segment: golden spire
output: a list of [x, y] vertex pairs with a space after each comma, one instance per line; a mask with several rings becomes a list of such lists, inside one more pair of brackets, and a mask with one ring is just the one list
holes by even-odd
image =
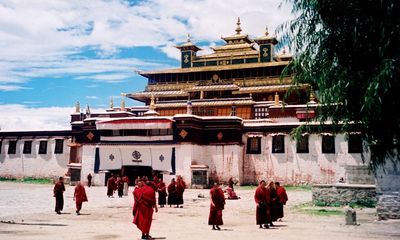
[[150, 101], [149, 110], [153, 110], [154, 112], [155, 108], [155, 99], [153, 94], [152, 93]]
[[124, 99], [125, 99], [124, 96], [121, 100], [121, 109], [119, 110], [124, 111], [125, 111], [125, 103]]
[[269, 34], [268, 30], [268, 26], [266, 24], [266, 29], [265, 36], [268, 36]]
[[237, 35], [241, 35], [240, 34], [242, 30], [240, 26], [241, 22], [240, 21], [240, 17], [238, 17], [238, 20], [236, 24], [237, 24], [237, 26], [235, 30]]
[[113, 97], [110, 97], [110, 104], [109, 105], [110, 109], [113, 109], [114, 107], [114, 102]]
[[279, 96], [277, 92], [276, 92], [274, 101], [274, 105], [277, 106], [279, 105]]
[[79, 101], [77, 101], [75, 107], [75, 113], [80, 113], [80, 105]]

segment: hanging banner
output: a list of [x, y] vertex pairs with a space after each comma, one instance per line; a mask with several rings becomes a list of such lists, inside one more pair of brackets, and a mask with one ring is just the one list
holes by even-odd
[[140, 146], [130, 145], [123, 145], [125, 146], [117, 145], [104, 145], [99, 147], [100, 154], [100, 170], [112, 170], [121, 169], [122, 166], [145, 166], [152, 167], [152, 169], [158, 171], [171, 172], [173, 171], [172, 167], [173, 150], [172, 146], [151, 146], [153, 147], [138, 145]]

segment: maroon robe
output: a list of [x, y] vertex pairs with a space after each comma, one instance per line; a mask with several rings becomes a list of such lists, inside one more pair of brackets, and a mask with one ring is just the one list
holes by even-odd
[[276, 188], [278, 198], [277, 207], [277, 218], [283, 218], [284, 216], [283, 205], [285, 205], [288, 200], [288, 197], [285, 188], [281, 186], [280, 186]]
[[63, 196], [63, 192], [65, 191], [65, 187], [63, 182], [62, 181], [58, 181], [55, 185], [53, 189], [53, 195], [56, 199], [55, 207], [55, 211], [58, 213], [63, 210], [64, 201]]
[[159, 181], [158, 188], [158, 196], [159, 194], [158, 203], [160, 205], [166, 205], [166, 198], [167, 194], [166, 187], [165, 183], [162, 180], [160, 183]]
[[153, 212], [153, 208], [156, 204], [155, 192], [152, 187], [145, 185], [142, 187], [136, 187], [133, 193], [134, 197], [134, 201], [133, 212], [134, 217], [133, 222], [143, 234], [149, 234], [150, 229], [152, 221]]
[[182, 180], [178, 180], [176, 184], [176, 204], [179, 205], [184, 203], [183, 198], [183, 194], [185, 190], [186, 186], [186, 183]]
[[223, 225], [222, 212], [224, 208], [225, 203], [225, 199], [224, 194], [221, 188], [217, 186], [214, 186], [210, 191], [211, 202], [210, 206], [210, 210], [208, 222], [209, 225]]
[[116, 189], [116, 183], [114, 178], [112, 177], [110, 177], [107, 182], [107, 196], [113, 196], [113, 194]]
[[256, 190], [254, 197], [255, 201], [257, 205], [256, 212], [256, 224], [258, 225], [270, 223], [271, 218], [270, 215], [270, 201], [269, 192], [267, 188], [262, 188], [260, 185]]
[[78, 212], [80, 211], [82, 207], [82, 203], [88, 201], [85, 189], [83, 185], [84, 184], [78, 183], [75, 188], [74, 195], [74, 197], [76, 205], [76, 211]]
[[167, 191], [168, 189], [168, 205], [175, 205], [176, 203], [176, 182], [171, 182], [168, 186]]

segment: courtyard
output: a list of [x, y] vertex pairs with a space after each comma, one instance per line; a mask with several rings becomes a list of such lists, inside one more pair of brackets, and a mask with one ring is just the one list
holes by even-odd
[[[400, 220], [376, 221], [376, 210], [371, 208], [357, 209], [357, 216], [359, 225], [353, 226], [345, 225], [344, 208], [319, 208], [311, 205], [311, 191], [302, 189], [288, 190], [289, 201], [285, 208], [285, 217], [282, 222], [276, 222], [275, 226], [270, 229], [260, 229], [255, 224], [255, 204], [253, 199], [254, 187], [237, 187], [236, 193], [242, 198], [238, 200], [228, 200], [223, 213], [224, 224], [221, 231], [213, 231], [207, 224], [209, 208], [209, 190], [195, 189], [187, 189], [184, 194], [184, 208], [164, 207], [153, 215], [151, 234], [156, 239], [260, 239], [305, 239], [309, 240], [318, 239], [361, 239], [365, 240], [374, 239], [400, 239]], [[76, 216], [75, 211], [75, 204], [73, 200], [73, 187], [67, 186], [64, 195], [65, 204], [63, 214], [57, 215], [54, 211], [54, 199], [52, 193], [53, 185], [0, 182], [0, 239], [14, 240], [19, 239], [134, 239], [140, 238], [140, 232], [132, 222], [131, 208], [133, 204], [133, 198], [131, 192], [128, 197], [118, 198], [107, 198], [105, 186], [86, 188], [89, 202], [83, 204], [82, 215]], [[130, 193], [134, 188], [130, 187]]]

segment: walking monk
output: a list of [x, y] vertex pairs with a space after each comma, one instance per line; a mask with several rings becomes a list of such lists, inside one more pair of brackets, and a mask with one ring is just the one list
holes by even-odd
[[266, 187], [266, 181], [262, 180], [256, 190], [254, 198], [257, 205], [256, 212], [256, 224], [260, 226], [260, 228], [263, 228], [263, 224], [265, 228], [269, 228], [268, 223], [270, 223], [271, 217], [270, 219], [269, 198], [269, 193]]
[[158, 187], [158, 196], [159, 194], [158, 203], [159, 204], [161, 208], [165, 206], [163, 205], [166, 205], [166, 198], [167, 194], [165, 182], [164, 184], [163, 179], [160, 179], [160, 180], [157, 187]]
[[113, 175], [112, 176], [108, 178], [107, 183], [107, 196], [109, 197], [113, 197], [114, 191], [116, 190], [117, 184], [116, 186], [116, 181]]
[[171, 205], [175, 205], [176, 203], [176, 183], [174, 178], [172, 178], [171, 182], [168, 186], [167, 191], [168, 189], [168, 206], [169, 204], [171, 208]]
[[211, 202], [210, 205], [210, 210], [208, 222], [208, 225], [213, 225], [212, 230], [221, 230], [219, 226], [223, 225], [222, 212], [224, 208], [225, 203], [225, 199], [224, 194], [222, 190], [219, 186], [217, 182], [215, 182], [213, 187], [211, 188], [210, 193]]
[[63, 193], [65, 190], [64, 182], [63, 181], [63, 177], [59, 177], [59, 179], [57, 183], [55, 185], [53, 190], [53, 194], [55, 198], [56, 201], [55, 206], [55, 211], [57, 214], [61, 214], [61, 212], [63, 209], [64, 201], [63, 197]]
[[133, 222], [138, 228], [142, 233], [142, 239], [151, 239], [149, 233], [152, 221], [153, 212], [153, 208], [155, 208], [155, 211], [158, 212], [155, 193], [154, 189], [148, 185], [144, 184], [142, 180], [138, 180], [138, 185], [133, 192], [134, 199], [134, 203], [132, 212], [134, 217]]
[[281, 221], [281, 217], [282, 219], [284, 216], [283, 206], [285, 205], [288, 200], [288, 197], [285, 189], [282, 185], [281, 187], [279, 182], [275, 182], [275, 185], [278, 199], [277, 204], [277, 215], [278, 221]]
[[83, 202], [87, 202], [88, 201], [84, 186], [83, 185], [79, 180], [75, 188], [73, 200], [75, 201], [76, 205], [76, 211], [77, 215], [80, 215], [80, 211], [82, 207]]

